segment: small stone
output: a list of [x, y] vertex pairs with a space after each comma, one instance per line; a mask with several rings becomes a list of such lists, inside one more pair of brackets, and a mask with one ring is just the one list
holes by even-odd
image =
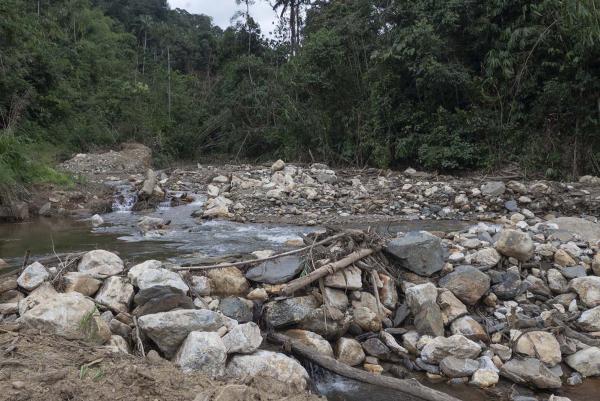
[[366, 363], [363, 365], [363, 369], [371, 374], [380, 375], [383, 371], [384, 370], [382, 366], [375, 364], [370, 364]]
[[325, 286], [342, 289], [351, 290], [360, 290], [362, 287], [362, 272], [359, 267], [350, 266], [347, 268], [339, 271], [331, 275], [326, 276], [324, 282]]
[[592, 308], [600, 305], [600, 277], [596, 276], [585, 277], [577, 278], [573, 279], [569, 284], [569, 288], [575, 291], [579, 296], [581, 300], [587, 307]]
[[240, 270], [235, 267], [226, 267], [224, 268], [214, 269], [207, 271], [207, 275], [211, 282], [211, 294], [220, 295], [245, 295], [248, 291], [250, 285]]
[[520, 384], [529, 385], [533, 385], [541, 389], [549, 389], [560, 388], [562, 384], [560, 377], [556, 375], [537, 359], [533, 358], [527, 358], [523, 359], [512, 359], [505, 363], [500, 370], [501, 376]]
[[533, 357], [537, 357], [541, 361], [549, 366], [554, 366], [562, 361], [562, 357], [559, 343], [551, 333], [540, 331], [532, 331], [520, 336], [515, 347], [516, 352]]
[[453, 321], [450, 327], [452, 334], [460, 334], [472, 340], [477, 341], [487, 341], [488, 337], [487, 333], [481, 324], [476, 321], [470, 316], [463, 316]]
[[97, 294], [95, 298], [100, 304], [106, 305], [115, 310], [122, 312], [128, 312], [132, 300], [134, 295], [134, 288], [126, 279], [122, 277], [113, 276], [106, 279]]
[[297, 329], [290, 329], [292, 330], [287, 330], [284, 334], [289, 337], [293, 340], [298, 342], [321, 355], [332, 357], [334, 356], [333, 350], [329, 342], [319, 335], [310, 331]]
[[443, 251], [441, 244], [441, 240], [437, 237], [425, 231], [410, 232], [403, 237], [394, 239], [386, 246], [385, 251], [397, 259], [402, 267], [415, 273], [424, 276], [429, 276], [441, 270], [444, 264]]
[[487, 369], [478, 369], [473, 375], [469, 384], [481, 388], [487, 388], [496, 385], [499, 381], [499, 376], [497, 372], [493, 370]]
[[174, 363], [182, 369], [186, 373], [197, 371], [213, 378], [224, 376], [225, 364], [227, 356], [227, 349], [221, 337], [217, 333], [211, 332], [202, 332], [194, 331], [189, 334], [174, 358]]
[[250, 300], [259, 301], [263, 302], [267, 300], [268, 300], [268, 295], [266, 290], [262, 288], [257, 288], [248, 293], [248, 294], [246, 298]]
[[574, 266], [578, 263], [563, 249], [559, 249], [555, 252], [554, 257], [554, 263], [562, 267], [573, 266]]
[[585, 331], [589, 332], [593, 332], [600, 331], [600, 306], [584, 311], [581, 315], [577, 321], [578, 325]]
[[476, 343], [461, 335], [455, 335], [448, 337], [437, 337], [430, 341], [421, 351], [421, 357], [425, 362], [434, 364], [439, 362], [446, 357], [451, 356], [459, 358], [467, 358], [472, 359], [477, 357], [481, 351], [481, 347]]
[[280, 171], [284, 169], [285, 167], [285, 162], [282, 160], [280, 159], [273, 163], [273, 164], [271, 167], [271, 171], [274, 172]]

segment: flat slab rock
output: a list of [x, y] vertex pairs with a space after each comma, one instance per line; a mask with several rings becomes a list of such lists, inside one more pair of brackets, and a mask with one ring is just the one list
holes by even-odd
[[533, 385], [541, 389], [549, 389], [560, 388], [562, 384], [560, 377], [556, 375], [540, 361], [534, 358], [526, 358], [524, 359], [512, 359], [504, 364], [501, 368], [500, 372], [501, 376], [520, 384], [529, 385]]
[[303, 270], [303, 264], [300, 258], [296, 256], [286, 256], [270, 261], [263, 262], [263, 263], [248, 270], [246, 274], [246, 279], [256, 282], [270, 284], [278, 284], [287, 283], [298, 275]]
[[444, 264], [444, 254], [440, 238], [437, 237], [425, 231], [413, 231], [401, 238], [397, 238], [390, 241], [385, 248], [385, 251], [397, 259], [402, 267], [415, 273], [424, 276], [429, 276], [441, 270]]
[[295, 391], [301, 392], [307, 389], [309, 381], [309, 375], [299, 362], [283, 354], [269, 351], [260, 350], [250, 355], [234, 355], [228, 364], [225, 373], [226, 377], [238, 380], [244, 384], [264, 380], [273, 380], [284, 386], [288, 389], [290, 394]]
[[168, 357], [172, 357], [177, 351], [179, 347], [189, 334], [194, 331], [198, 331], [211, 332], [216, 331], [225, 326], [232, 329], [238, 323], [221, 314], [208, 310], [203, 309], [201, 310], [178, 310], [147, 315], [140, 317], [138, 321], [141, 329], [165, 354]]

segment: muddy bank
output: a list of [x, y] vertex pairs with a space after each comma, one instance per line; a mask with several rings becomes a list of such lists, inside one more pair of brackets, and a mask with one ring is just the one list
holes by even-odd
[[63, 400], [81, 401], [142, 400], [155, 399], [163, 401], [202, 401], [216, 399], [224, 401], [247, 400], [266, 401], [277, 400], [300, 401], [318, 400], [318, 397], [305, 394], [287, 394], [277, 384], [266, 379], [259, 380], [247, 386], [234, 383], [215, 382], [208, 377], [197, 373], [185, 374], [169, 362], [157, 356], [144, 359], [120, 353], [115, 353], [103, 347], [96, 347], [84, 342], [66, 340], [60, 337], [25, 331], [15, 332], [3, 330], [0, 334], [0, 342], [3, 352], [1, 361], [0, 398], [7, 401], [30, 400], [34, 401]]

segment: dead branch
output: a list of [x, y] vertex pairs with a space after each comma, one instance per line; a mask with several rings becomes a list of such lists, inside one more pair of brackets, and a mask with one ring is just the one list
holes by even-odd
[[347, 267], [361, 259], [374, 253], [379, 250], [373, 249], [360, 249], [360, 250], [353, 252], [347, 256], [336, 262], [329, 263], [315, 270], [309, 274], [291, 281], [282, 288], [281, 294], [285, 296], [289, 296], [294, 293], [294, 292], [307, 286], [321, 278]]

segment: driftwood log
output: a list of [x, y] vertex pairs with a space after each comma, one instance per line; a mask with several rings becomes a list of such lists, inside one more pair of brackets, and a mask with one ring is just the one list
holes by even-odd
[[282, 287], [280, 293], [285, 296], [289, 296], [296, 291], [301, 289], [326, 276], [334, 273], [337, 271], [349, 266], [358, 261], [378, 251], [378, 249], [360, 249], [335, 262], [329, 263], [313, 271], [307, 275], [293, 280]]
[[447, 394], [438, 391], [424, 386], [415, 380], [404, 380], [385, 376], [375, 375], [349, 366], [337, 361], [333, 358], [323, 355], [280, 333], [271, 333], [267, 336], [269, 341], [276, 344], [284, 345], [295, 354], [339, 375], [348, 378], [377, 386], [393, 389], [399, 391], [398, 398], [404, 401], [460, 401], [460, 400]]

